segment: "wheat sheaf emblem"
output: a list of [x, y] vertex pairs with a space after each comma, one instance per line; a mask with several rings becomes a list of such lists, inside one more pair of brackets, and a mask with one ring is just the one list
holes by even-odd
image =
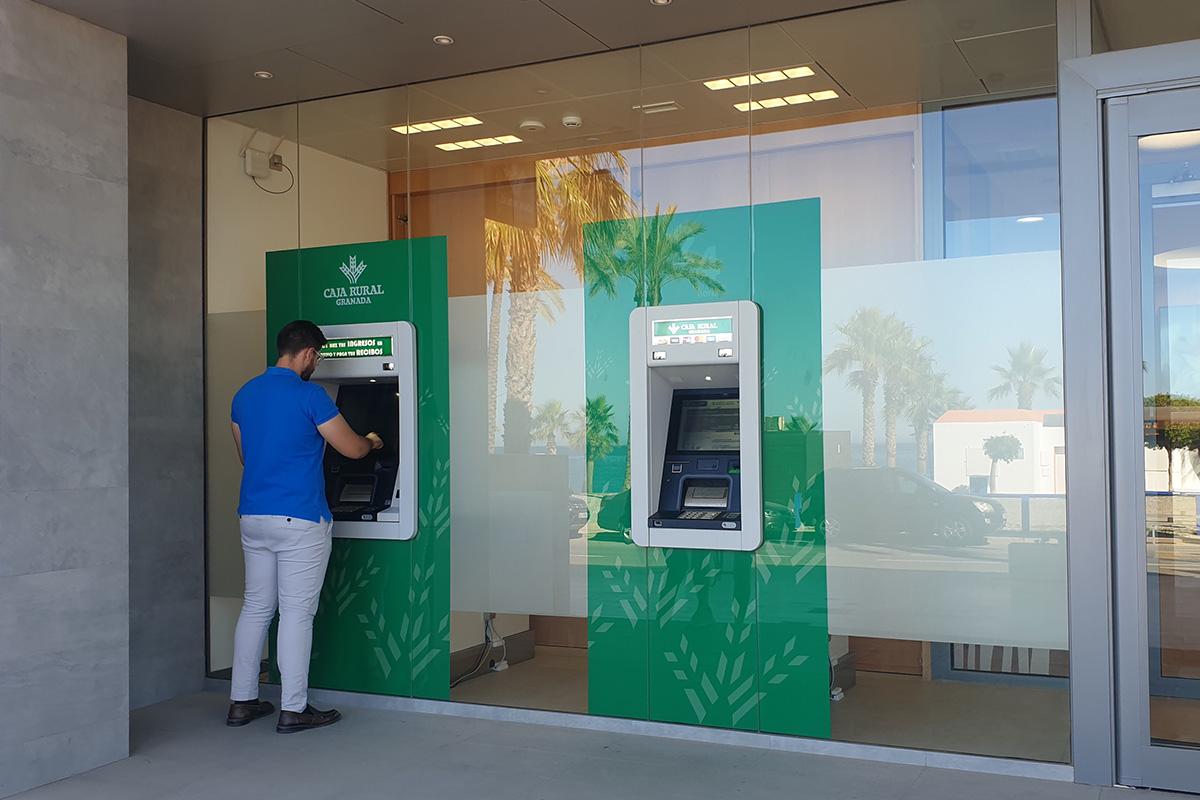
[[342, 263], [340, 270], [350, 282], [356, 284], [359, 278], [367, 266], [366, 262], [359, 262], [357, 256], [351, 255], [348, 264]]

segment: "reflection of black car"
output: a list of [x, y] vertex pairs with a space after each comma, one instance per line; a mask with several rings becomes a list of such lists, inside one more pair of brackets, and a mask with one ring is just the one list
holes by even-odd
[[569, 538], [577, 538], [582, 535], [582, 531], [588, 520], [589, 512], [585, 498], [579, 495], [571, 495], [569, 499], [568, 518]]
[[[831, 540], [870, 542], [893, 542], [900, 538], [950, 545], [981, 544], [986, 542], [985, 535], [1004, 528], [1004, 508], [991, 499], [953, 493], [923, 476], [903, 469], [887, 467], [831, 468], [824, 472], [824, 530]], [[817, 521], [810, 518], [803, 520], [807, 525], [815, 525]]]

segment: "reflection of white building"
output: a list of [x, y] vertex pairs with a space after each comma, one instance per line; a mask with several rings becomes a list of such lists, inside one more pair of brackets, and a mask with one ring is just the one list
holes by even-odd
[[995, 493], [1034, 494], [1065, 494], [1065, 442], [1062, 410], [949, 410], [933, 424], [934, 481], [947, 488], [967, 487], [975, 494], [987, 493], [992, 461], [984, 454], [984, 442], [991, 436], [1012, 435], [1022, 443], [1020, 457], [1010, 462], [999, 462], [996, 466]]

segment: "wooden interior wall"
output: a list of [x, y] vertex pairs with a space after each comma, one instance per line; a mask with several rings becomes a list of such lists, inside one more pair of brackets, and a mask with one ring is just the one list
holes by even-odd
[[853, 655], [855, 669], [859, 671], [877, 672], [921, 676], [925, 662], [924, 643], [919, 641], [860, 637], [850, 637], [850, 650]]

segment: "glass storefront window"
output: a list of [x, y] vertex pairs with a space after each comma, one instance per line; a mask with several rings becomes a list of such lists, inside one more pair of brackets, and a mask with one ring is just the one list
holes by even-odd
[[[292, 249], [302, 262], [328, 247], [383, 242], [378, 269], [445, 283], [440, 298], [413, 290], [412, 303], [446, 307], [444, 338], [448, 399], [423, 406], [449, 438], [435, 496], [423, 498], [422, 532], [411, 543], [337, 543], [317, 625], [314, 685], [1048, 761], [1068, 761], [1065, 512], [1053, 3], [901, 1], [648, 46], [209, 120], [209, 527], [212, 671], [224, 668], [241, 579], [235, 527], [236, 477], [223, 425], [231, 392], [266, 362], [265, 252]], [[765, 544], [755, 553], [637, 547], [630, 539], [628, 314], [637, 306], [752, 299], [762, 308]], [[242, 172], [239, 153], [255, 136], [290, 169], [255, 184]]]

